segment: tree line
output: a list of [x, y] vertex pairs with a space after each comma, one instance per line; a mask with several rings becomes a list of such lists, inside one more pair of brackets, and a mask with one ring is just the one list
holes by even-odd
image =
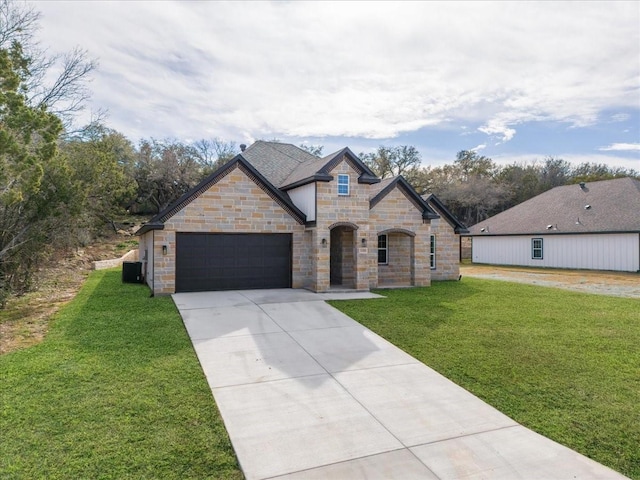
[[515, 162], [505, 165], [499, 165], [490, 158], [480, 155], [477, 151], [463, 150], [458, 152], [454, 161], [450, 164], [434, 167], [424, 167], [420, 153], [413, 146], [404, 146], [392, 147], [380, 146], [375, 153], [360, 154], [363, 161], [378, 175], [383, 178], [396, 175], [403, 175], [421, 195], [434, 194], [457, 216], [463, 224], [470, 226], [527, 200], [554, 187], [582, 182], [589, 182], [624, 177], [640, 178], [640, 173], [632, 169], [609, 166], [605, 164], [586, 162], [576, 165], [560, 158], [550, 156], [538, 161], [530, 162]]
[[4, 306], [9, 295], [26, 292], [33, 286], [34, 274], [43, 261], [53, 254], [88, 244], [106, 227], [117, 229], [117, 219], [127, 211], [149, 213], [159, 211], [236, 153], [235, 145], [216, 139], [199, 141], [189, 145], [176, 141], [143, 140], [136, 146], [122, 134], [108, 127], [103, 112], [98, 112], [90, 125], [76, 127], [75, 120], [89, 97], [88, 82], [98, 63], [79, 47], [62, 54], [51, 54], [40, 46], [36, 37], [40, 14], [26, 3], [0, 0], [0, 307]]
[[[118, 230], [118, 219], [127, 213], [152, 215], [159, 212], [237, 154], [239, 150], [235, 143], [215, 138], [188, 143], [173, 139], [143, 139], [136, 145], [120, 132], [108, 127], [103, 112], [97, 112], [91, 124], [78, 127], [74, 122], [89, 96], [88, 81], [97, 64], [84, 50], [77, 48], [65, 54], [51, 55], [38, 45], [36, 35], [39, 13], [26, 4], [0, 0], [0, 308], [10, 295], [26, 292], [33, 286], [34, 275], [40, 264], [52, 254], [86, 245], [107, 228]], [[586, 163], [576, 167], [560, 159], [548, 158], [539, 163], [498, 166], [490, 159], [471, 151], [461, 151], [451, 165], [423, 168], [421, 154], [412, 146], [390, 147], [380, 146], [375, 153], [361, 154], [362, 159], [380, 177], [403, 174], [421, 194], [434, 193], [468, 226], [550, 188], [568, 183], [631, 175], [638, 176], [637, 172]], [[323, 146], [300, 145], [316, 156], [322, 155]]]

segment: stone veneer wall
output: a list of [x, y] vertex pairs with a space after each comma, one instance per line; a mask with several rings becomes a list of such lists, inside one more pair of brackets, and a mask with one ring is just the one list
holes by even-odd
[[[429, 244], [430, 226], [429, 221], [422, 220], [422, 213], [400, 189], [397, 187], [371, 209], [370, 216], [371, 225], [376, 225], [370, 231], [369, 245], [375, 246], [375, 263], [377, 267], [377, 236], [382, 233], [395, 233], [389, 239], [396, 237], [397, 230], [403, 230], [415, 234], [415, 238], [405, 234], [401, 235], [408, 238], [413, 242], [413, 273], [412, 286], [429, 286], [431, 281], [431, 271], [429, 265]], [[400, 268], [395, 276], [383, 273], [381, 278], [371, 278], [370, 287], [374, 288], [385, 284], [401, 284], [406, 281], [406, 275]], [[394, 252], [390, 247], [389, 254], [390, 262], [394, 257]], [[384, 266], [378, 266], [376, 272], [384, 271]], [[402, 248], [406, 250], [406, 244]]]
[[431, 276], [432, 280], [457, 280], [459, 276], [459, 261], [460, 235], [454, 233], [454, 229], [442, 216], [440, 219], [432, 220], [432, 232], [436, 237], [436, 269], [431, 271]]
[[[369, 197], [370, 185], [358, 184], [359, 173], [351, 167], [348, 161], [341, 161], [330, 173], [335, 179], [330, 182], [317, 182], [317, 216], [313, 248], [317, 254], [315, 268], [313, 274], [312, 289], [321, 292], [330, 289], [330, 231], [332, 226], [342, 223], [349, 223], [358, 227], [353, 232], [356, 247], [352, 249], [355, 256], [352, 264], [355, 265], [354, 278], [355, 288], [359, 290], [369, 290], [369, 274], [374, 264], [374, 255], [377, 260], [377, 249], [369, 247], [375, 244], [370, 241], [369, 224]], [[346, 196], [338, 196], [337, 185], [338, 174], [348, 174], [350, 181], [350, 194]], [[360, 247], [362, 237], [367, 239], [369, 248]], [[322, 245], [322, 238], [327, 240], [327, 246]]]
[[460, 251], [460, 260], [471, 260], [472, 256], [472, 237], [468, 236], [461, 236], [460, 239], [461, 244]]
[[413, 262], [414, 238], [406, 234], [398, 233], [389, 233], [387, 237], [388, 241], [388, 264], [378, 264], [378, 286], [412, 286], [414, 279]]
[[[301, 225], [241, 170], [237, 167], [193, 201], [165, 222], [165, 230], [155, 230], [154, 260], [154, 294], [169, 294], [175, 292], [175, 232], [240, 233], [292, 233], [292, 288], [300, 288], [310, 284], [309, 248], [305, 243], [305, 226]], [[164, 256], [162, 252], [162, 245], [168, 245], [168, 252]]]

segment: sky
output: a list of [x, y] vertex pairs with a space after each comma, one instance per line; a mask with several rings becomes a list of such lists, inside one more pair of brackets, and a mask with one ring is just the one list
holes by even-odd
[[276, 139], [294, 144], [323, 145], [325, 155], [347, 146], [356, 153], [373, 151], [379, 146], [413, 145], [420, 151], [425, 167], [452, 163], [460, 150], [474, 150], [502, 164], [539, 161], [551, 156], [575, 163], [594, 162], [640, 170], [640, 2], [503, 2], [297, 2], [182, 2], [148, 1], [42, 1], [30, 3], [42, 13], [38, 38], [52, 53], [68, 51], [79, 45], [99, 62], [90, 85], [93, 95], [79, 122], [86, 121], [98, 110], [107, 110], [107, 124], [137, 143], [141, 138], [174, 139], [187, 142], [215, 138], [247, 145], [258, 139]]

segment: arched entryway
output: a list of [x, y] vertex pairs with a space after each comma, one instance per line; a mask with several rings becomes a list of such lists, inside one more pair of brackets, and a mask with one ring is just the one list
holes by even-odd
[[415, 233], [404, 229], [390, 229], [378, 233], [378, 287], [390, 287], [411, 286], [415, 285]]
[[356, 287], [356, 234], [357, 226], [350, 223], [333, 224], [330, 228], [330, 283], [331, 287], [339, 287], [352, 289]]

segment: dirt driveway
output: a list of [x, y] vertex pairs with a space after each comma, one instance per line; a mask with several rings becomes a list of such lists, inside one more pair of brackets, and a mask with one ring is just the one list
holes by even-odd
[[519, 282], [551, 287], [562, 288], [581, 292], [632, 298], [640, 298], [640, 273], [609, 272], [601, 271], [566, 270], [492, 266], [471, 264], [471, 265], [460, 265], [460, 272], [462, 276]]

